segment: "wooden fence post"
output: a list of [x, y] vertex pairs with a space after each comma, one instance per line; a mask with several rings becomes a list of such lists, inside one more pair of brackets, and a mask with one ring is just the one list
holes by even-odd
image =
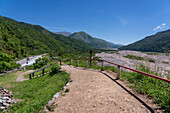
[[70, 65], [72, 65], [72, 59], [70, 59]]
[[103, 62], [102, 60], [101, 67], [101, 71], [103, 71], [103, 65], [104, 67]]
[[76, 61], [76, 67], [78, 67], [78, 58]]
[[117, 69], [117, 79], [120, 79], [120, 66], [118, 64]]
[[59, 60], [60, 64], [61, 66], [61, 60]]
[[29, 79], [31, 79], [31, 74], [29, 74]]
[[88, 68], [88, 60], [86, 60], [86, 68]]
[[44, 70], [46, 69], [42, 69], [42, 75], [44, 75]]

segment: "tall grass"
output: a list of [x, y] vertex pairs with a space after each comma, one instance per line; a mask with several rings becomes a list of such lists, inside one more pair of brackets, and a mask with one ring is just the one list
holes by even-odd
[[[164, 81], [159, 80], [145, 75], [134, 72], [127, 72], [122, 70], [121, 73], [121, 79], [123, 80], [127, 80], [134, 85], [129, 86], [132, 88], [136, 91], [142, 94], [146, 94], [149, 97], [151, 97], [155, 100], [153, 101], [157, 103], [161, 106], [167, 111], [165, 112], [170, 112], [170, 84]], [[157, 73], [151, 72], [149, 67], [140, 64], [140, 65], [137, 66], [137, 69], [141, 71], [146, 72], [157, 76], [161, 76]]]

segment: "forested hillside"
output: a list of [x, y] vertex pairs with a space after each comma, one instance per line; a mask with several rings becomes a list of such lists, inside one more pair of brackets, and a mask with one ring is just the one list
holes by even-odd
[[81, 41], [85, 42], [90, 46], [95, 48], [104, 49], [117, 48], [122, 46], [120, 45], [114, 44], [110, 42], [108, 42], [104, 40], [96, 38], [93, 37], [86, 33], [81, 31], [82, 32], [76, 32], [70, 35], [69, 37], [80, 40]]
[[120, 48], [118, 49], [125, 50], [134, 50], [138, 51], [153, 52], [170, 52], [170, 30], [166, 30], [166, 31], [159, 32], [154, 35], [150, 36], [147, 37], [143, 39], [132, 44], [130, 44], [126, 46]]
[[62, 35], [58, 35], [51, 32], [47, 30], [42, 27], [37, 25], [33, 25], [21, 22], [18, 22], [12, 19], [0, 16], [0, 52], [6, 53], [14, 56], [19, 58], [20, 57], [26, 56], [29, 55], [39, 54], [48, 52], [49, 53], [56, 53], [62, 50], [63, 51], [66, 53], [75, 53], [75, 52], [79, 53], [87, 51], [92, 48], [90, 48], [87, 44], [78, 40], [66, 37]]

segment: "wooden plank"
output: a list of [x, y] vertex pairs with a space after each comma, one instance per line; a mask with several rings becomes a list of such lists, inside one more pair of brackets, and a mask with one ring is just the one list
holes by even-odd
[[70, 65], [72, 65], [72, 59], [70, 59]]
[[31, 79], [31, 74], [29, 74], [29, 79]]
[[103, 71], [104, 63], [103, 65], [104, 62], [102, 60], [101, 65], [101, 71]]
[[78, 58], [76, 61], [76, 67], [78, 67]]
[[86, 60], [86, 68], [88, 68], [88, 60]]
[[117, 79], [120, 79], [120, 66], [118, 64], [117, 69]]
[[44, 73], [45, 69], [42, 70], [42, 75], [44, 75]]
[[59, 60], [60, 64], [61, 66], [61, 60]]

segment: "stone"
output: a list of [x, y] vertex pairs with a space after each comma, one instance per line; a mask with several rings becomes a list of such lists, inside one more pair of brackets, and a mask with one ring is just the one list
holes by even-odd
[[12, 92], [1, 87], [0, 90], [0, 111], [5, 112], [5, 110], [9, 108], [11, 105], [12, 104], [16, 103], [15, 102], [15, 101], [16, 100], [12, 99], [13, 95]]
[[8, 94], [9, 99], [10, 98], [14, 96], [12, 94]]
[[0, 90], [3, 90], [5, 88], [1, 87]]
[[1, 105], [0, 109], [3, 110], [6, 108], [2, 106]]
[[10, 104], [6, 103], [4, 103], [2, 104], [6, 107], [10, 107]]
[[57, 93], [52, 97], [54, 98], [58, 98], [59, 97], [59, 93]]
[[2, 100], [9, 100], [9, 97], [3, 97]]
[[2, 99], [0, 99], [0, 103], [3, 103]]

